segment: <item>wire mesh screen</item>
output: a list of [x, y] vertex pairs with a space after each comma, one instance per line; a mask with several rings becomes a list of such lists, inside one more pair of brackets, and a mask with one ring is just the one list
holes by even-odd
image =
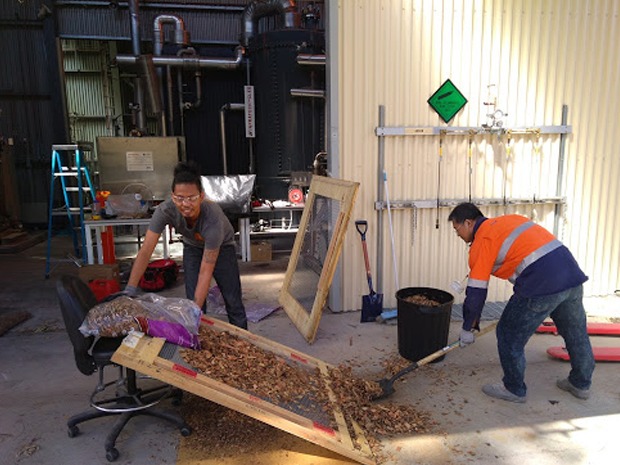
[[[334, 424], [335, 419], [331, 410], [323, 408], [322, 402], [313, 395], [313, 390], [306, 386], [307, 392], [302, 396], [295, 397], [296, 399], [286, 402], [260, 395], [255, 392], [247, 391], [239, 389], [240, 391], [262, 399], [289, 411], [327, 426]], [[175, 344], [165, 342], [158, 356], [164, 359], [169, 360], [190, 370], [201, 372], [186, 362], [182, 355], [182, 350], [186, 350]], [[311, 373], [315, 368], [306, 364], [287, 359], [281, 358], [279, 359], [298, 370], [305, 370]], [[310, 379], [315, 382], [315, 386], [317, 390], [325, 389], [323, 384], [316, 385], [316, 380]], [[243, 363], [244, 356], [239, 356], [240, 363]], [[279, 381], [274, 378], [273, 383]], [[201, 374], [209, 376], [206, 372]]]
[[333, 233], [333, 226], [340, 210], [340, 201], [323, 196], [316, 195], [309, 214], [307, 226], [303, 235], [303, 240], [296, 267], [291, 280], [289, 291], [307, 312], [311, 312], [317, 293], [319, 279], [325, 263]]

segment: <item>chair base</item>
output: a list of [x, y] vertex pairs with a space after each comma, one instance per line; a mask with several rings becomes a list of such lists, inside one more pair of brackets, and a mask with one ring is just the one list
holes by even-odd
[[192, 432], [191, 428], [180, 415], [175, 413], [156, 409], [146, 409], [130, 411], [122, 413], [116, 412], [108, 412], [95, 409], [92, 409], [76, 415], [70, 418], [67, 423], [69, 437], [76, 437], [80, 432], [77, 425], [81, 423], [92, 419], [114, 415], [119, 416], [112, 429], [106, 437], [105, 444], [106, 457], [108, 461], [113, 462], [118, 458], [119, 453], [115, 446], [116, 440], [127, 423], [134, 417], [140, 415], [147, 415], [169, 421], [179, 428], [182, 436], [189, 436]]

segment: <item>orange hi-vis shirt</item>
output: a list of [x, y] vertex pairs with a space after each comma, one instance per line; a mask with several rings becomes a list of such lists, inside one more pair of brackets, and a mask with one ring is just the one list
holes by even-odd
[[488, 219], [481, 224], [477, 231], [471, 246], [469, 257], [470, 272], [468, 286], [486, 288], [491, 275], [508, 280], [514, 283], [522, 270], [529, 264], [562, 245], [552, 234], [542, 227], [519, 215], [507, 215]]
[[487, 295], [488, 287], [491, 275], [514, 283], [514, 293], [524, 298], [531, 298], [558, 293], [581, 284], [588, 279], [581, 269], [568, 249], [548, 231], [544, 228], [519, 215], [508, 215], [494, 218], [482, 218], [476, 221], [473, 240], [470, 247], [469, 260], [470, 271], [463, 309], [463, 329], [477, 328]]

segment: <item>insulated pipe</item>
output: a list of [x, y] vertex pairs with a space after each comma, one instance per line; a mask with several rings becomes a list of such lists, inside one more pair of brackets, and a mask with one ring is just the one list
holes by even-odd
[[181, 46], [186, 46], [189, 42], [183, 19], [175, 15], [167, 14], [163, 14], [157, 16], [154, 20], [154, 35], [153, 54], [159, 56], [162, 54], [163, 45], [165, 40], [163, 26], [166, 24], [170, 24], [174, 25], [174, 44]]
[[235, 103], [228, 103], [223, 105], [220, 109], [220, 120], [221, 142], [222, 150], [223, 172], [224, 175], [227, 175], [227, 156], [226, 135], [225, 110], [245, 110], [245, 104]]
[[299, 54], [296, 60], [299, 65], [304, 65], [325, 66], [326, 64], [326, 55], [304, 54]]
[[[196, 57], [154, 56], [153, 59], [154, 66], [169, 66], [187, 68], [205, 68], [231, 70], [236, 69], [240, 66], [243, 57], [244, 51], [243, 47], [236, 47], [236, 58], [206, 58]], [[117, 55], [116, 62], [120, 65], [134, 65], [137, 61], [136, 57], [131, 55]]]
[[[136, 61], [141, 54], [140, 45], [139, 14], [139, 0], [129, 0], [129, 7], [131, 27], [131, 32], [132, 52]], [[144, 98], [142, 82], [139, 76], [134, 79], [134, 99], [137, 106], [135, 110], [136, 114], [136, 124], [141, 132], [146, 129], [146, 123], [144, 103]]]
[[[188, 36], [183, 19], [175, 15], [167, 14], [163, 14], [158, 16], [154, 19], [153, 28], [153, 54], [156, 56], [161, 56], [165, 40], [164, 27], [165, 24], [170, 24], [174, 26], [174, 44], [185, 47], [188, 43]], [[166, 136], [169, 130], [171, 134], [174, 130], [173, 122], [172, 99], [171, 95], [172, 85], [172, 75], [169, 65], [166, 70], [166, 76], [168, 87], [168, 128], [166, 122], [165, 110], [161, 116], [161, 126], [162, 136]], [[163, 86], [163, 71], [160, 67], [157, 71], [160, 84], [160, 93], [162, 102], [164, 97]]]
[[259, 2], [255, 1], [251, 2], [245, 9], [242, 16], [242, 34], [240, 40], [241, 44], [247, 47], [250, 40], [256, 34], [258, 20], [262, 17], [268, 16], [274, 14], [279, 13], [282, 19], [283, 28], [300, 28], [300, 16], [297, 10], [294, 0], [268, 0]]

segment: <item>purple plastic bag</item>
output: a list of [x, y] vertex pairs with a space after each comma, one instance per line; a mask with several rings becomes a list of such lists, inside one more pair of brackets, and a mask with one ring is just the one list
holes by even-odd
[[199, 337], [190, 333], [182, 324], [165, 321], [147, 319], [147, 334], [154, 337], [160, 337], [166, 339], [166, 341], [185, 347], [195, 349], [199, 349], [200, 347]]

